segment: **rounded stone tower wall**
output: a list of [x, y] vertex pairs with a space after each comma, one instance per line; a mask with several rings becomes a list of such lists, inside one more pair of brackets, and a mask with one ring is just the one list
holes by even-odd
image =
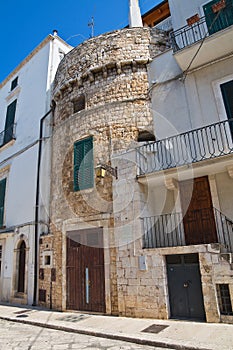
[[[40, 288], [47, 291], [48, 300], [52, 301], [53, 307], [59, 309], [66, 308], [65, 294], [66, 252], [65, 248], [67, 231], [89, 227], [102, 227], [104, 232], [104, 247], [111, 247], [111, 241], [114, 241], [114, 220], [112, 200], [112, 188], [113, 176], [107, 173], [105, 177], [100, 179], [97, 175], [97, 164], [106, 164], [111, 166], [111, 160], [113, 155], [130, 147], [138, 141], [139, 133], [147, 131], [153, 134], [153, 125], [147, 68], [154, 55], [159, 53], [165, 48], [159, 44], [160, 34], [155, 34], [150, 28], [131, 28], [104, 34], [86, 41], [68, 53], [60, 63], [55, 79], [52, 95], [52, 102], [54, 109], [54, 124], [52, 146], [51, 203], [50, 213], [51, 217], [51, 229], [53, 237], [44, 237], [41, 241], [41, 260], [44, 254], [43, 250], [49, 249], [53, 250], [53, 264], [56, 270], [56, 279], [53, 283], [52, 296], [50, 294], [51, 281], [49, 271], [44, 270], [44, 280], [40, 282]], [[93, 146], [93, 187], [81, 190], [76, 190], [74, 182], [74, 146], [77, 142], [91, 138]], [[116, 271], [114, 262], [116, 253], [112, 247], [105, 255], [105, 261], [109, 261], [105, 273], [107, 313], [117, 313], [117, 302]]]

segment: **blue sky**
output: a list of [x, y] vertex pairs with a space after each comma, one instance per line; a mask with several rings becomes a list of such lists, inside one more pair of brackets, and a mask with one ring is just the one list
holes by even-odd
[[[88, 23], [93, 15], [95, 20], [95, 35], [121, 28], [128, 24], [128, 0], [56, 0], [41, 0], [34, 2], [27, 0], [12, 0], [8, 1], [4, 0], [0, 0], [0, 39], [1, 43], [0, 64], [0, 83], [43, 39], [56, 28], [59, 36], [68, 41], [69, 45], [76, 46], [86, 38], [90, 36], [91, 30]], [[142, 12], [145, 13], [163, 0], [139, 0]]]

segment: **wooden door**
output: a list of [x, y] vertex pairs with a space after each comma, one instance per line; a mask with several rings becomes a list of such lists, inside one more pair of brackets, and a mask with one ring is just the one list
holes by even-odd
[[199, 265], [198, 254], [185, 254], [183, 255], [171, 255], [166, 257], [167, 263], [167, 268], [168, 284], [170, 307], [171, 317], [174, 318], [200, 320], [205, 320], [205, 314], [200, 271]]
[[75, 231], [69, 234], [67, 238], [67, 309], [74, 310], [100, 312], [105, 313], [105, 285], [104, 262], [104, 253], [102, 236], [103, 234], [102, 229], [93, 229], [89, 230]]
[[183, 220], [185, 235], [186, 244], [189, 245], [197, 244], [214, 243], [218, 242], [217, 238], [216, 227], [211, 196], [209, 185], [208, 176], [202, 177], [191, 180], [184, 181], [180, 183], [180, 191], [182, 210], [184, 215]]

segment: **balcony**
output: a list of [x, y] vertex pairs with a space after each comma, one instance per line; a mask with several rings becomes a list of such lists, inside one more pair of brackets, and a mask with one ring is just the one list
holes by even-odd
[[16, 139], [15, 138], [15, 134], [16, 124], [15, 122], [14, 124], [12, 124], [9, 128], [5, 130], [0, 133], [0, 148], [4, 146], [6, 144], [12, 140]]
[[[208, 209], [195, 210], [189, 213], [189, 218], [183, 217], [182, 213], [163, 214], [163, 215], [142, 218], [144, 235], [143, 236], [143, 248], [146, 249], [156, 248], [173, 247], [193, 245], [218, 243], [229, 253], [233, 253], [233, 222], [217, 209], [213, 208], [206, 208]], [[189, 219], [191, 215], [192, 220]]]
[[230, 119], [216, 123], [200, 128], [183, 133], [150, 143], [141, 146], [136, 149], [136, 159], [138, 166], [138, 176], [141, 176], [152, 173], [166, 170], [200, 162], [225, 156], [233, 153], [233, 119]]
[[[233, 20], [233, 0], [228, 1], [224, 8], [217, 12], [216, 13], [212, 12], [201, 18], [194, 23], [183, 27], [170, 33], [170, 37], [171, 43], [175, 57], [178, 63], [183, 70], [187, 69], [194, 56], [198, 52], [198, 54], [190, 68], [195, 68], [229, 54], [232, 50]], [[196, 51], [200, 49], [200, 51]]]

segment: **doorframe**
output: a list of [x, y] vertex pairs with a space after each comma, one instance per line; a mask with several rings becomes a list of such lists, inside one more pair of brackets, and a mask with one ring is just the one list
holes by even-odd
[[223, 98], [220, 85], [221, 85], [228, 82], [233, 81], [233, 73], [222, 78], [216, 80], [212, 82], [212, 86], [216, 103], [217, 110], [220, 122], [221, 121], [228, 120], [228, 116], [227, 115]]
[[[207, 322], [207, 315], [205, 303], [205, 296], [203, 291], [202, 274], [201, 264], [199, 252], [198, 251], [194, 251], [190, 249], [189, 249], [184, 252], [180, 251], [171, 253], [172, 254], [167, 254], [163, 256], [163, 260], [165, 265], [166, 277], [166, 291], [167, 293], [166, 298], [167, 304], [168, 318], [172, 320], [171, 306], [169, 290], [168, 271], [167, 256], [175, 255], [179, 255], [183, 256], [184, 255], [197, 254], [198, 258], [199, 271], [200, 275], [200, 284], [203, 302], [203, 306], [205, 319], [204, 318], [203, 322]], [[187, 321], [189, 321], [189, 320], [187, 317]]]
[[96, 226], [94, 227], [93, 225], [75, 220], [68, 220], [63, 223], [62, 234], [62, 310], [65, 312], [67, 303], [67, 275], [66, 277], [67, 271], [66, 267], [67, 261], [67, 232], [71, 231], [75, 231], [98, 228], [102, 227], [103, 231], [103, 237], [104, 259], [104, 266], [105, 288], [105, 306], [106, 314], [111, 314], [112, 307], [111, 306], [111, 284], [110, 267], [111, 269], [110, 262], [110, 246], [111, 248], [110, 239], [110, 234], [111, 228], [104, 227], [102, 221], [96, 221]]
[[[12, 298], [16, 297], [22, 299], [27, 302], [28, 292], [28, 272], [29, 252], [29, 247], [27, 238], [24, 236], [17, 240], [16, 242], [14, 250], [14, 268], [12, 292]], [[25, 243], [25, 276], [24, 293], [19, 293], [18, 291], [18, 287], [19, 267], [19, 256], [21, 243], [24, 241]]]

